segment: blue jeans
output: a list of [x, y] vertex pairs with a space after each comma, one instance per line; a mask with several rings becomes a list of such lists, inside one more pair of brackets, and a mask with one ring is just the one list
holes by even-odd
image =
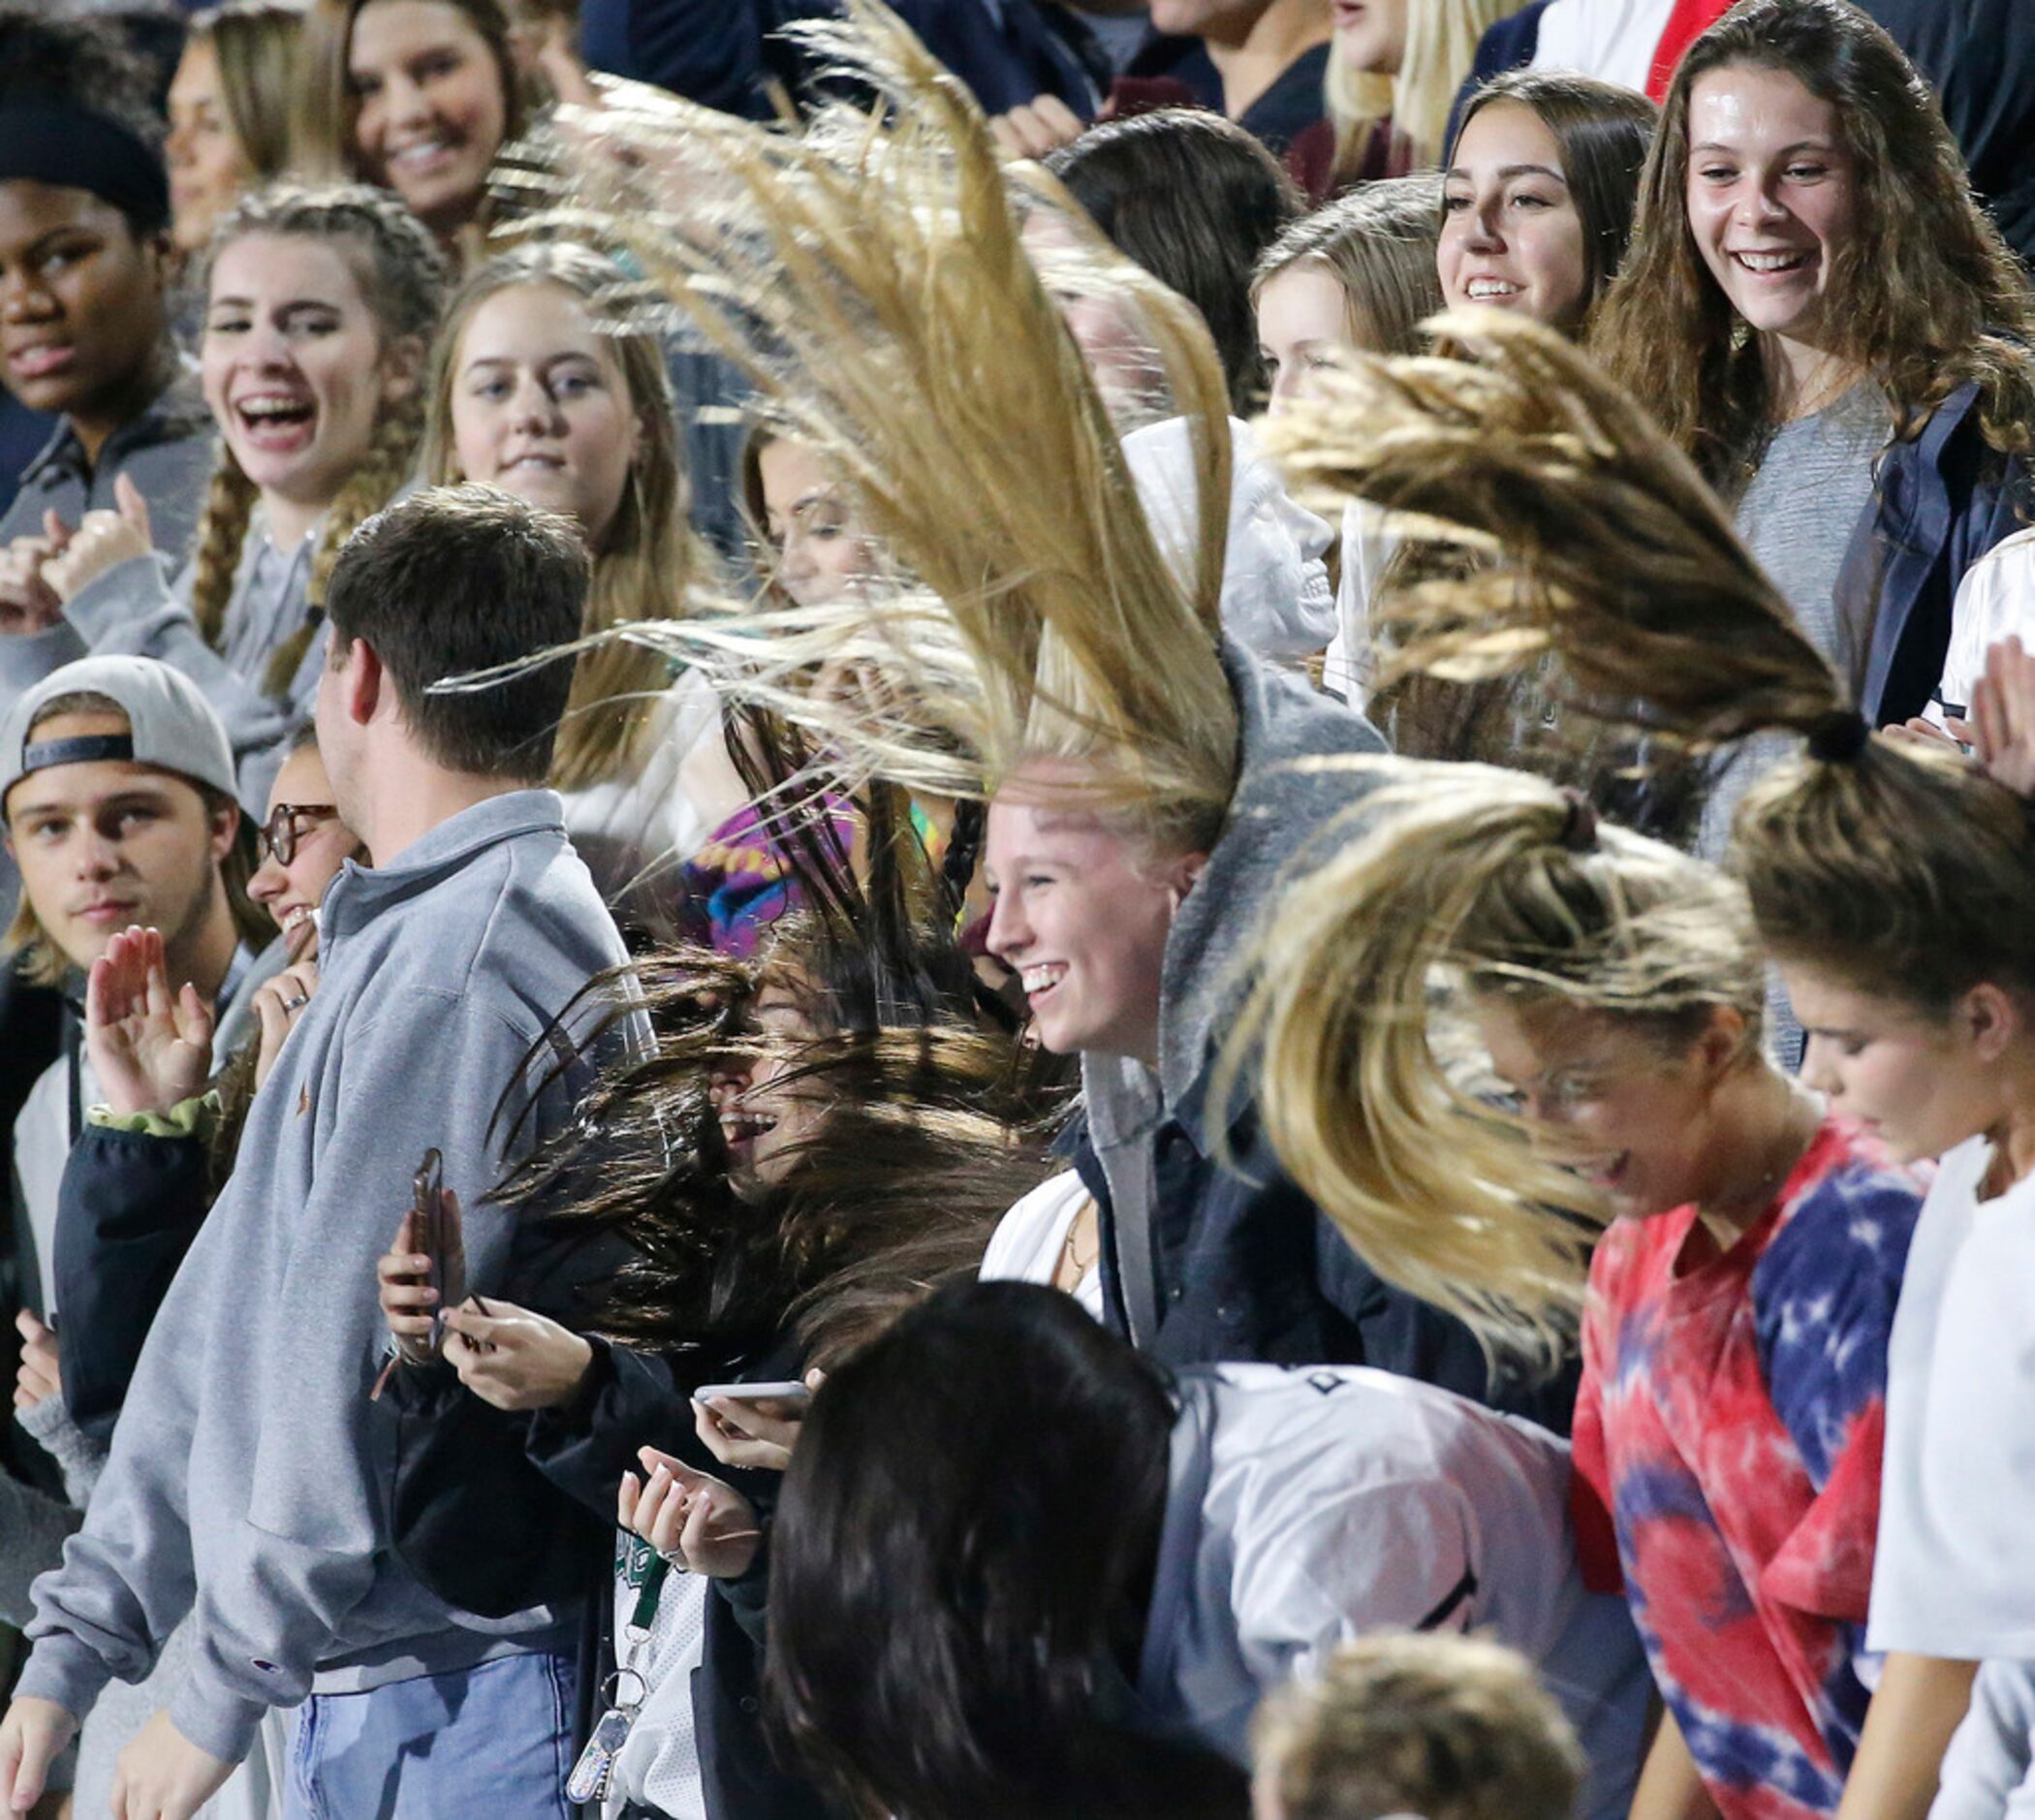
[[310, 1696], [293, 1716], [289, 1772], [283, 1804], [284, 1820], [454, 1820], [454, 1816], [485, 1816], [487, 1820], [571, 1820], [564, 1789], [571, 1769], [576, 1697], [576, 1664], [564, 1654], [521, 1654], [451, 1674], [399, 1680], [359, 1693]]

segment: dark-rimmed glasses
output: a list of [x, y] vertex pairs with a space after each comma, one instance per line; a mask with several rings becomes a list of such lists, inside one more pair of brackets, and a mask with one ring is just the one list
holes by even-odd
[[326, 804], [277, 804], [266, 824], [257, 831], [257, 844], [259, 853], [287, 867], [293, 861], [299, 841], [310, 826], [338, 817], [336, 805]]

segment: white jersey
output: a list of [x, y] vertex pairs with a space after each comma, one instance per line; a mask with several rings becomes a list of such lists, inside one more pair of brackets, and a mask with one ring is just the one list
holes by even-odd
[[1138, 1688], [1144, 1718], [1158, 1730], [1191, 1737], [1246, 1765], [1248, 1721], [1263, 1696], [1281, 1681], [1317, 1676], [1337, 1647], [1370, 1632], [1400, 1630], [1484, 1631], [1526, 1656], [1562, 1706], [1591, 1760], [1587, 1813], [1597, 1820], [1625, 1815], [1635, 1781], [1651, 1681], [1623, 1599], [1585, 1590], [1568, 1517], [1569, 1448], [1535, 1425], [1495, 1414], [1445, 1391], [1366, 1367], [1226, 1365], [1182, 1372], [1165, 1522]]

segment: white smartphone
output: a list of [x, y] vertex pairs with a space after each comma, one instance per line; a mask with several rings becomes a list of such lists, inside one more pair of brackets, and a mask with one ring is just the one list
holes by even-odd
[[812, 1393], [801, 1381], [789, 1380], [758, 1383], [735, 1383], [702, 1386], [692, 1393], [693, 1401], [704, 1403], [712, 1398], [740, 1402], [779, 1402], [789, 1405], [791, 1410], [801, 1412], [811, 1402]]

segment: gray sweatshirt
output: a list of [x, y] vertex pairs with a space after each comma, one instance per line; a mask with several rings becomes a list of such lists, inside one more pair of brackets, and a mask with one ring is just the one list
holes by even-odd
[[393, 1555], [384, 1515], [392, 1463], [392, 1429], [372, 1419], [368, 1396], [386, 1346], [374, 1269], [413, 1198], [412, 1177], [427, 1146], [443, 1151], [446, 1182], [464, 1204], [470, 1285], [487, 1293], [505, 1259], [512, 1214], [481, 1207], [506, 1160], [559, 1130], [584, 1076], [532, 1089], [524, 1064], [591, 975], [625, 957], [610, 916], [565, 835], [556, 795], [529, 790], [497, 797], [451, 818], [375, 871], [348, 863], [324, 899], [321, 985], [251, 1111], [235, 1175], [200, 1233], [152, 1328], [83, 1528], [37, 1587], [32, 1656], [18, 1688], [82, 1714], [109, 1679], [139, 1679], [181, 1617], [192, 1615], [193, 1664], [170, 1711], [186, 1739], [223, 1760], [242, 1757], [266, 1710], [422, 1675], [447, 1673], [563, 1640], [559, 1616], [542, 1609], [489, 1621], [453, 1610], [424, 1589]]

